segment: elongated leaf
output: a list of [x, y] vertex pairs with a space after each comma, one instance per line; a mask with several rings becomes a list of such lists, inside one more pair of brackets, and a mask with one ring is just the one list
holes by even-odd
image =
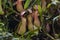
[[32, 0], [26, 0], [25, 4], [24, 5], [24, 9], [27, 9], [31, 1]]
[[36, 4], [40, 5], [41, 4], [41, 0], [37, 0], [36, 3]]
[[41, 6], [39, 4], [38, 6], [38, 10], [41, 22], [43, 23], [43, 12], [42, 14], [43, 11]]
[[40, 15], [41, 18], [42, 15], [42, 9], [40, 5], [38, 5], [38, 11]]
[[47, 7], [48, 9], [51, 5], [51, 3], [47, 5]]
[[3, 0], [0, 0], [0, 15], [3, 15], [4, 13], [2, 9], [2, 5], [1, 7], [2, 2], [1, 1]]

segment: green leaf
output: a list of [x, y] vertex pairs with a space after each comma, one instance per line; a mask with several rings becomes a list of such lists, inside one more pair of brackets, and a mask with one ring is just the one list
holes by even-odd
[[51, 3], [47, 5], [47, 7], [48, 9], [51, 5]]
[[36, 3], [36, 4], [40, 5], [41, 4], [41, 0], [37, 0]]
[[[42, 14], [43, 10], [42, 8], [41, 5], [38, 5], [38, 10], [41, 22], [43, 23], [43, 12]], [[41, 25], [41, 27], [42, 27], [42, 26]]]
[[42, 15], [42, 9], [40, 5], [38, 5], [38, 11], [41, 18]]
[[2, 0], [0, 0], [0, 15], [3, 15], [4, 13], [2, 9], [2, 5], [1, 7], [2, 3]]
[[32, 0], [26, 0], [25, 4], [24, 5], [24, 9], [27, 9], [31, 1]]

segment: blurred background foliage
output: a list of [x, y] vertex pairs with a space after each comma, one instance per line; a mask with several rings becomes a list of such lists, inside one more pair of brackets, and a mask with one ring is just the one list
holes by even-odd
[[60, 40], [60, 0], [0, 0], [0, 39], [3, 40]]

